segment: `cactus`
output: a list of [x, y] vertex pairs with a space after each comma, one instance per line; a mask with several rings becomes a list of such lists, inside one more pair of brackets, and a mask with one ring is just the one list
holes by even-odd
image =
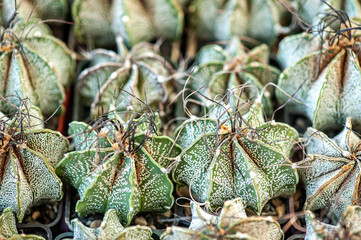
[[351, 118], [347, 118], [344, 130], [332, 139], [323, 133], [313, 128], [309, 128], [304, 136], [308, 139], [306, 146], [307, 158], [298, 163], [300, 178], [305, 185], [307, 198], [305, 204], [305, 209], [313, 211], [319, 209], [326, 208], [326, 215], [331, 219], [333, 223], [337, 223], [346, 207], [350, 205], [360, 205], [361, 201], [358, 196], [359, 188], [360, 167], [358, 163], [361, 159], [361, 143], [360, 138], [352, 129]]
[[307, 231], [305, 239], [308, 240], [338, 239], [359, 239], [361, 236], [360, 224], [361, 220], [361, 207], [357, 206], [348, 206], [343, 213], [341, 218], [337, 224], [338, 225], [332, 225], [324, 223], [316, 219], [315, 215], [310, 211], [306, 211], [306, 217]]
[[131, 108], [136, 111], [141, 108], [142, 101], [146, 101], [146, 104], [153, 108], [157, 108], [162, 107], [167, 100], [167, 98], [172, 92], [172, 84], [170, 75], [172, 74], [173, 70], [170, 64], [162, 57], [158, 55], [157, 51], [153, 45], [145, 43], [141, 43], [133, 47], [131, 51], [127, 54], [123, 52], [121, 56], [111, 51], [103, 50], [99, 49], [92, 52], [89, 56], [89, 60], [93, 65], [82, 71], [79, 77], [77, 88], [80, 94], [82, 102], [87, 106], [91, 106], [92, 115], [96, 116], [105, 112], [109, 112], [113, 110], [127, 112]]
[[190, 17], [190, 21], [192, 26], [197, 32], [198, 37], [209, 40], [229, 40], [234, 36], [243, 36], [245, 35], [269, 44], [273, 43], [280, 33], [284, 33], [290, 30], [282, 26], [285, 15], [289, 14], [283, 6], [277, 2], [269, 0], [264, 0], [242, 1], [244, 0], [226, 1], [198, 0], [196, 1], [191, 1], [189, 8], [191, 12]]
[[[198, 65], [192, 73], [189, 82], [193, 90], [199, 89], [200, 93], [205, 94], [208, 98], [213, 99], [217, 96], [223, 96], [231, 89], [238, 91], [239, 86], [245, 83], [250, 85], [244, 91], [241, 97], [245, 102], [253, 98], [257, 97], [267, 83], [277, 81], [279, 74], [279, 70], [269, 65], [268, 66], [269, 52], [269, 48], [264, 44], [257, 47], [246, 53], [246, 48], [238, 39], [234, 38], [229, 44], [223, 48], [218, 45], [207, 45], [200, 50], [196, 58]], [[263, 101], [268, 111], [272, 110], [272, 105], [270, 99], [272, 93], [268, 92], [264, 96]]]
[[[312, 122], [314, 127], [318, 129], [333, 128], [338, 128], [344, 123], [347, 117], [352, 117], [355, 125], [361, 125], [361, 94], [360, 90], [361, 86], [361, 72], [359, 59], [355, 55], [358, 51], [356, 46], [360, 43], [356, 38], [358, 32], [353, 32], [351, 22], [350, 25], [337, 24], [339, 28], [345, 28], [342, 33], [328, 29], [331, 33], [321, 38], [320, 36], [311, 34], [300, 34], [288, 37], [281, 41], [278, 57], [283, 67], [287, 67], [281, 74], [278, 82], [278, 86], [299, 101], [289, 101], [288, 97], [280, 91], [276, 90], [276, 97], [280, 104], [289, 102], [286, 108], [289, 113], [306, 115]], [[322, 55], [320, 50], [322, 44]], [[323, 24], [332, 24], [326, 22]]]
[[16, 212], [18, 220], [22, 221], [25, 213], [29, 208], [35, 204], [39, 204], [45, 201], [52, 201], [61, 200], [63, 195], [62, 190], [62, 183], [55, 173], [53, 168], [63, 157], [64, 153], [68, 151], [69, 145], [68, 140], [58, 132], [46, 129], [32, 129], [28, 119], [29, 115], [19, 110], [18, 115], [14, 115], [12, 119], [9, 119], [2, 114], [0, 121], [0, 210], [10, 207]]
[[172, 171], [173, 180], [177, 183], [177, 190], [181, 192], [184, 186], [189, 187], [193, 197], [198, 201], [204, 203], [213, 210], [223, 206], [224, 201], [237, 197], [242, 197], [251, 211], [257, 214], [261, 212], [263, 207], [269, 199], [282, 195], [294, 194], [298, 178], [297, 172], [291, 165], [289, 157], [295, 143], [298, 139], [298, 134], [296, 130], [286, 124], [273, 122], [265, 122], [263, 116], [262, 105], [259, 97], [246, 116], [240, 116], [239, 112], [241, 108], [221, 106], [218, 111], [214, 111], [217, 117], [211, 118], [192, 118], [183, 123], [176, 132], [177, 143], [183, 148], [178, 165]]
[[18, 234], [16, 226], [16, 219], [14, 214], [11, 208], [6, 208], [3, 212], [0, 217], [0, 239], [14, 240], [19, 239], [19, 240], [23, 239], [36, 240], [45, 240], [44, 238], [39, 236], [33, 235]]
[[147, 0], [143, 1], [139, 0], [115, 0], [106, 2], [99, 0], [76, 0], [73, 4], [72, 9], [72, 13], [75, 24], [75, 35], [80, 42], [84, 43], [88, 43], [89, 39], [98, 46], [105, 46], [114, 44], [115, 36], [123, 41], [130, 47], [144, 41], [150, 41], [157, 37], [161, 37], [172, 40], [180, 38], [183, 28], [183, 12], [180, 6], [176, 0], [164, 1], [166, 0], [157, 1]]
[[3, 101], [0, 104], [0, 112], [8, 113], [13, 109], [11, 105], [20, 106], [20, 99], [30, 98], [33, 105], [38, 106], [44, 116], [49, 116], [53, 114], [60, 108], [57, 113], [61, 114], [63, 109], [62, 104], [65, 98], [65, 88], [70, 86], [75, 66], [75, 55], [67, 48], [65, 44], [55, 37], [51, 36], [50, 31], [45, 24], [39, 24], [38, 20], [33, 18], [28, 22], [18, 21], [12, 28], [0, 29], [3, 33], [0, 45], [0, 65], [3, 66], [0, 71], [0, 96], [15, 96], [6, 98], [12, 104], [9, 104]]
[[191, 203], [192, 213], [192, 221], [189, 229], [178, 227], [167, 228], [166, 232], [162, 234], [161, 239], [166, 240], [188, 240], [195, 239], [193, 240], [204, 239], [238, 239], [251, 240], [255, 239], [264, 240], [270, 239], [275, 240], [279, 240], [285, 238], [278, 222], [269, 217], [265, 218], [255, 216], [251, 217], [247, 217], [245, 209], [246, 208], [245, 204], [241, 198], [237, 198], [235, 199], [226, 201], [219, 215], [220, 216], [213, 215], [206, 212], [198, 205], [193, 202]]
[[132, 239], [147, 240], [151, 240], [152, 231], [149, 227], [141, 226], [133, 226], [124, 228], [119, 221], [118, 216], [115, 209], [110, 209], [105, 213], [104, 218], [100, 226], [96, 229], [87, 227], [85, 226], [77, 219], [72, 220], [72, 224], [74, 229], [74, 240], [80, 240], [84, 239], [95, 240], [100, 239], [123, 240]]
[[59, 176], [78, 190], [80, 198], [76, 206], [76, 210], [80, 216], [93, 212], [99, 212], [103, 213], [110, 209], [114, 208], [117, 212], [123, 225], [128, 226], [136, 213], [147, 211], [157, 211], [162, 212], [170, 209], [174, 200], [172, 194], [173, 186], [167, 175], [167, 168], [174, 164], [174, 157], [179, 154], [180, 150], [169, 137], [161, 136], [155, 136], [155, 119], [143, 114], [139, 120], [129, 120], [125, 125], [111, 118], [104, 127], [95, 131], [87, 124], [80, 122], [74, 122], [70, 124], [69, 134], [75, 136], [74, 141], [76, 150], [67, 154], [56, 167], [56, 171]]

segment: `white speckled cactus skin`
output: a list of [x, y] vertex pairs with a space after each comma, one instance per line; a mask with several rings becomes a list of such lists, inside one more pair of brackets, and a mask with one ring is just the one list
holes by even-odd
[[351, 239], [361, 239], [361, 231], [360, 227], [361, 219], [361, 207], [357, 206], [348, 206], [343, 213], [341, 218], [336, 225], [327, 224], [320, 221], [316, 219], [315, 215], [310, 211], [306, 211], [306, 218], [307, 230], [305, 239], [308, 240], [338, 239], [344, 239], [348, 238]]
[[[273, 67], [268, 64], [270, 51], [266, 44], [260, 45], [247, 52], [245, 47], [237, 38], [233, 38], [227, 46], [222, 47], [218, 45], [208, 45], [200, 49], [196, 59], [198, 64], [190, 76], [189, 84], [193, 90], [197, 90], [211, 99], [220, 98], [232, 89], [233, 91], [238, 92], [239, 85], [248, 84], [241, 97], [245, 102], [258, 96], [262, 90], [265, 84], [271, 82], [275, 83], [279, 75], [279, 70]], [[270, 99], [271, 94], [268, 91], [268, 95], [263, 97], [263, 102], [267, 111], [271, 111], [272, 107]], [[247, 111], [246, 107], [244, 110]]]
[[[75, 54], [68, 49], [65, 44], [55, 37], [51, 36], [50, 31], [45, 24], [38, 24], [38, 19], [31, 19], [27, 24], [23, 34], [21, 34], [25, 25], [22, 21], [17, 22], [11, 31], [20, 39], [21, 37], [21, 43], [11, 35], [6, 34], [1, 44], [0, 57], [0, 65], [3, 66], [0, 70], [0, 96], [18, 95], [20, 97], [7, 98], [10, 102], [16, 106], [20, 106], [19, 98], [29, 98], [34, 106], [38, 106], [44, 116], [50, 116], [61, 106], [57, 114], [61, 114], [63, 109], [62, 104], [65, 98], [65, 88], [70, 86], [72, 79], [75, 66]], [[7, 114], [14, 108], [3, 101], [0, 104], [0, 110]]]
[[153, 40], [157, 37], [162, 37], [166, 39], [173, 40], [179, 39], [183, 30], [183, 12], [180, 6], [176, 0], [114, 0], [110, 1], [94, 0], [76, 0], [73, 4], [72, 9], [72, 13], [75, 24], [75, 34], [78, 40], [83, 43], [93, 42], [98, 46], [107, 46], [115, 43], [114, 36], [121, 39], [130, 47], [135, 45], [141, 42]]
[[[299, 34], [285, 38], [281, 43], [278, 57], [282, 66], [286, 68], [279, 77], [278, 86], [290, 95], [296, 94], [293, 97], [305, 105], [303, 105], [291, 100], [285, 109], [290, 113], [306, 115], [312, 122], [314, 127], [318, 129], [329, 129], [341, 127], [347, 117], [352, 117], [355, 126], [361, 126], [361, 71], [359, 59], [354, 57], [351, 49], [342, 46], [348, 44], [341, 41], [340, 45], [329, 46], [325, 42], [321, 61], [320, 48], [320, 39], [316, 36]], [[284, 104], [290, 98], [280, 91], [276, 89], [276, 97], [280, 104]]]
[[172, 79], [170, 76], [173, 72], [171, 65], [162, 57], [158, 53], [152, 44], [140, 43], [132, 48], [128, 54], [118, 55], [114, 52], [100, 49], [94, 51], [89, 55], [89, 59], [91, 66], [81, 72], [78, 81], [78, 89], [84, 105], [91, 106], [92, 116], [115, 110], [120, 111], [127, 111], [130, 105], [136, 112], [140, 107], [138, 98], [147, 103], [151, 107], [159, 109], [167, 100], [169, 96], [173, 91]]
[[162, 240], [203, 240], [218, 239], [217, 236], [222, 238], [220, 239], [255, 240], [255, 239], [262, 240], [283, 240], [284, 235], [277, 221], [273, 220], [272, 218], [252, 217], [247, 217], [245, 210], [246, 206], [241, 198], [237, 198], [235, 199], [226, 201], [219, 216], [209, 214], [203, 210], [200, 206], [193, 202], [191, 203], [192, 213], [192, 221], [189, 229], [178, 227], [172, 227], [167, 229], [165, 233], [161, 237]]
[[[203, 0], [193, 0], [189, 7], [191, 13], [190, 20], [192, 26], [197, 32], [198, 37], [209, 40], [229, 40], [234, 36], [243, 36], [245, 35], [269, 44], [274, 42], [277, 37], [283, 30], [281, 24], [282, 17], [288, 12], [276, 1], [268, 0], [257, 0], [249, 1], [239, 0], [225, 1]], [[290, 1], [282, 1], [286, 3]]]
[[116, 210], [123, 225], [129, 225], [131, 220], [137, 213], [147, 211], [158, 211], [162, 212], [170, 209], [174, 200], [172, 195], [173, 185], [167, 175], [168, 169], [174, 163], [174, 159], [180, 152], [179, 146], [175, 145], [170, 138], [163, 136], [150, 136], [143, 144], [143, 146], [138, 147], [143, 141], [145, 132], [139, 132], [134, 137], [135, 141], [133, 147], [139, 149], [134, 151], [127, 148], [133, 145], [127, 140], [122, 139], [124, 147], [115, 144], [120, 144], [115, 136], [117, 132], [109, 126], [107, 128], [107, 137], [99, 139], [97, 133], [93, 130], [88, 133], [79, 135], [86, 129], [90, 129], [89, 125], [79, 122], [74, 122], [70, 124], [70, 134], [78, 134], [74, 140], [77, 147], [76, 151], [66, 154], [65, 158], [56, 166], [56, 173], [78, 190], [80, 198], [76, 206], [76, 210], [80, 216], [93, 212], [105, 212], [112, 208]]
[[90, 228], [85, 226], [77, 219], [71, 220], [74, 228], [74, 240], [81, 240], [85, 239], [92, 240], [104, 239], [115, 240], [129, 240], [133, 239], [142, 240], [151, 240], [152, 231], [149, 227], [141, 226], [133, 226], [125, 228], [122, 225], [119, 220], [116, 210], [110, 209], [105, 213], [104, 218], [99, 228]]
[[[237, 197], [242, 197], [245, 201], [248, 208], [257, 214], [261, 212], [263, 207], [269, 199], [281, 195], [289, 195], [294, 193], [298, 179], [297, 171], [291, 167], [291, 163], [288, 158], [298, 138], [298, 132], [287, 124], [270, 122], [264, 122], [261, 102], [256, 102], [252, 107], [249, 114], [243, 117], [250, 127], [253, 127], [255, 132], [247, 127], [237, 130], [238, 133], [232, 131], [230, 121], [224, 122], [219, 118], [194, 118], [187, 121], [177, 130], [175, 135], [178, 143], [184, 149], [180, 155], [180, 162], [173, 170], [172, 175], [179, 191], [185, 186], [191, 188], [192, 196], [198, 201], [204, 203], [214, 211], [223, 206], [224, 201]], [[219, 122], [223, 122], [221, 127]]]
[[2, 213], [0, 217], [0, 239], [14, 240], [18, 239], [19, 240], [25, 239], [34, 240], [45, 240], [44, 238], [39, 236], [33, 235], [18, 234], [16, 227], [16, 220], [15, 215], [12, 210], [11, 208], [6, 208]]
[[68, 151], [69, 145], [68, 140], [59, 133], [46, 129], [20, 131], [16, 121], [9, 125], [2, 116], [1, 120], [6, 124], [1, 125], [0, 154], [0, 211], [10, 207], [16, 212], [18, 220], [21, 222], [27, 209], [36, 204], [40, 204], [45, 201], [52, 201], [61, 200], [63, 195], [62, 190], [62, 183], [55, 173], [53, 167], [63, 158], [64, 153]]
[[337, 223], [346, 207], [350, 205], [360, 205], [361, 201], [359, 194], [359, 185], [361, 174], [359, 163], [361, 159], [361, 142], [359, 137], [352, 130], [351, 120], [349, 117], [346, 122], [344, 130], [335, 137], [331, 139], [321, 132], [313, 128], [309, 128], [304, 136], [309, 139], [306, 146], [308, 158], [298, 163], [299, 168], [298, 171], [301, 179], [305, 185], [307, 198], [304, 209], [313, 211], [324, 208], [326, 209], [326, 215], [335, 223]]

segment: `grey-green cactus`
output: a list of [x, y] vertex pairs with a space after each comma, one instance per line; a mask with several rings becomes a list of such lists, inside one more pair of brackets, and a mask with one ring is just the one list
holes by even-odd
[[2, 213], [0, 216], [0, 239], [13, 240], [20, 240], [24, 239], [35, 240], [45, 240], [44, 238], [39, 236], [33, 235], [18, 234], [18, 232], [16, 226], [16, 220], [15, 215], [11, 208], [6, 208]]
[[150, 41], [157, 37], [162, 37], [166, 39], [173, 40], [180, 38], [183, 30], [183, 12], [180, 6], [176, 0], [147, 0], [143, 1], [139, 0], [114, 0], [105, 2], [101, 0], [76, 0], [72, 7], [72, 13], [75, 24], [75, 35], [80, 42], [85, 43], [92, 42], [99, 46], [104, 46], [114, 44], [115, 37], [122, 40], [130, 47], [144, 41]]
[[3, 33], [0, 45], [0, 65], [3, 66], [0, 70], [0, 96], [14, 96], [6, 98], [12, 104], [9, 104], [4, 101], [0, 102], [0, 112], [8, 113], [14, 108], [10, 105], [20, 106], [20, 99], [29, 98], [34, 106], [38, 106], [44, 116], [49, 116], [53, 114], [60, 108], [57, 113], [61, 114], [63, 109], [62, 104], [65, 98], [65, 88], [70, 86], [72, 79], [75, 66], [75, 54], [70, 51], [63, 42], [51, 35], [49, 28], [44, 24], [39, 24], [37, 19], [32, 19], [28, 22], [18, 21], [12, 28], [0, 29]]
[[80, 216], [93, 212], [105, 212], [109, 209], [115, 209], [118, 214], [123, 225], [128, 225], [136, 213], [147, 211], [166, 211], [170, 209], [174, 200], [172, 194], [173, 186], [167, 175], [168, 170], [174, 163], [174, 158], [179, 154], [180, 150], [169, 137], [161, 136], [155, 136], [154, 125], [149, 123], [155, 122], [144, 115], [139, 120], [129, 120], [126, 124], [120, 124], [119, 121], [111, 120], [116, 127], [109, 123], [97, 131], [91, 129], [90, 125], [80, 122], [71, 122], [69, 134], [75, 136], [74, 141], [76, 150], [67, 154], [57, 166], [56, 171], [59, 176], [78, 190], [80, 198], [76, 206], [76, 210]]
[[181, 191], [182, 187], [187, 186], [195, 199], [205, 204], [214, 211], [218, 208], [223, 206], [224, 201], [237, 197], [242, 197], [246, 203], [248, 208], [257, 214], [261, 212], [263, 207], [269, 199], [282, 195], [289, 195], [294, 193], [298, 180], [298, 176], [289, 159], [290, 154], [298, 138], [298, 132], [287, 124], [273, 122], [264, 122], [262, 105], [258, 99], [254, 104], [247, 115], [242, 117], [239, 115], [238, 108], [221, 106], [216, 118], [198, 118], [194, 117], [184, 123], [176, 132], [177, 143], [183, 147], [179, 162], [172, 172], [174, 181], [178, 184], [177, 190]]
[[213, 215], [206, 212], [197, 204], [193, 202], [191, 203], [192, 213], [192, 221], [189, 229], [178, 227], [172, 227], [167, 229], [165, 233], [161, 237], [162, 240], [190, 240], [192, 239], [197, 240], [224, 239], [265, 240], [271, 239], [274, 240], [280, 240], [284, 238], [284, 235], [278, 222], [269, 217], [265, 218], [256, 216], [251, 217], [247, 217], [245, 209], [246, 205], [240, 197], [235, 199], [226, 201], [219, 216]]
[[305, 209], [313, 211], [319, 209], [326, 208], [326, 216], [330, 218], [335, 225], [337, 223], [346, 207], [350, 205], [361, 205], [361, 200], [359, 196], [360, 169], [359, 162], [361, 159], [361, 143], [360, 138], [352, 129], [351, 118], [347, 118], [344, 130], [332, 139], [325, 134], [313, 128], [309, 128], [304, 136], [308, 140], [305, 146], [308, 158], [298, 163], [299, 168], [298, 171], [301, 179], [305, 186], [307, 198], [305, 204]]
[[[196, 59], [198, 64], [192, 73], [189, 82], [192, 89], [197, 90], [211, 99], [223, 97], [230, 90], [237, 92], [243, 91], [243, 95], [239, 96], [245, 102], [258, 96], [262, 91], [264, 85], [271, 82], [275, 83], [279, 75], [279, 70], [273, 67], [268, 64], [270, 50], [265, 44], [261, 45], [247, 52], [245, 47], [238, 39], [234, 38], [229, 44], [223, 48], [218, 45], [209, 45], [202, 48], [199, 52]], [[267, 110], [272, 110], [272, 105], [270, 99], [271, 95], [268, 91], [262, 99]], [[249, 85], [241, 90], [239, 86], [246, 83]], [[243, 111], [247, 111], [246, 107]]]
[[143, 103], [140, 101], [145, 101], [148, 106], [156, 109], [161, 108], [173, 92], [172, 77], [173, 70], [170, 64], [162, 57], [158, 53], [153, 45], [145, 43], [141, 43], [133, 47], [131, 51], [127, 54], [123, 52], [121, 56], [111, 51], [98, 49], [89, 54], [89, 59], [92, 65], [81, 73], [78, 80], [78, 88], [83, 104], [90, 106], [93, 116], [114, 110], [125, 113], [133, 110], [137, 111], [143, 107]]
[[348, 206], [343, 213], [341, 218], [336, 225], [327, 224], [317, 220], [315, 215], [310, 211], [306, 211], [306, 217], [307, 231], [305, 239], [308, 240], [338, 239], [361, 239], [361, 230], [360, 226], [361, 220], [361, 207], [357, 206]]
[[[201, 38], [209, 40], [229, 40], [234, 36], [248, 36], [266, 43], [273, 43], [279, 34], [289, 32], [288, 28], [283, 26], [283, 22], [288, 13], [286, 9], [281, 4], [276, 1], [268, 0], [260, 0], [246, 1], [242, 0], [226, 1], [196, 0], [191, 2], [189, 7], [190, 15], [190, 20], [192, 27], [197, 31], [197, 35]], [[288, 3], [291, 1], [282, 1]]]
[[[278, 86], [298, 101], [289, 100], [289, 96], [276, 89], [276, 97], [281, 105], [289, 101], [286, 109], [289, 113], [306, 115], [312, 122], [314, 127], [318, 129], [331, 128], [338, 128], [344, 123], [347, 117], [352, 117], [355, 125], [361, 125], [361, 91], [361, 72], [359, 59], [354, 55], [356, 50], [351, 47], [354, 44], [358, 44], [353, 37], [349, 38], [340, 35], [340, 41], [335, 41], [332, 46], [329, 38], [323, 38], [324, 42], [318, 36], [310, 34], [298, 34], [284, 39], [280, 44], [278, 57], [283, 67], [287, 67], [279, 77]], [[322, 43], [322, 55], [319, 51]], [[336, 33], [330, 35], [336, 37]]]
[[115, 240], [129, 240], [127, 239], [151, 240], [152, 231], [149, 227], [141, 226], [133, 226], [125, 228], [122, 225], [119, 220], [116, 210], [110, 209], [105, 213], [104, 218], [99, 228], [90, 228], [85, 226], [81, 223], [79, 219], [72, 220], [72, 224], [74, 229], [74, 240], [81, 240], [85, 239], [92, 240], [104, 239]]
[[3, 115], [0, 120], [0, 211], [10, 207], [16, 212], [18, 220], [22, 221], [25, 213], [29, 208], [35, 204], [40, 204], [45, 201], [52, 201], [61, 200], [63, 195], [62, 190], [62, 183], [55, 173], [53, 167], [63, 158], [64, 153], [68, 151], [69, 145], [68, 140], [58, 132], [53, 131], [46, 129], [41, 129], [33, 130], [27, 121], [27, 115], [20, 112], [10, 120]]

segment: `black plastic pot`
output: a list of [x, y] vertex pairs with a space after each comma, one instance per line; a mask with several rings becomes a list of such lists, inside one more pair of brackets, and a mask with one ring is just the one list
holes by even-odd
[[52, 240], [53, 238], [52, 232], [48, 226], [47, 225], [39, 224], [17, 224], [17, 228], [19, 233], [30, 234], [37, 235], [43, 237], [48, 240]]

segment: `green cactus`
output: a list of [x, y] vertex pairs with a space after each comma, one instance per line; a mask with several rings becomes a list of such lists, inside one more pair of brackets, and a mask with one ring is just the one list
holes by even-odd
[[348, 206], [343, 213], [341, 218], [337, 224], [338, 225], [332, 225], [324, 223], [316, 219], [315, 215], [310, 211], [306, 211], [306, 218], [307, 230], [305, 239], [308, 240], [338, 239], [361, 239], [361, 231], [360, 227], [361, 217], [361, 207], [357, 206]]
[[84, 43], [88, 43], [89, 39], [98, 46], [104, 46], [114, 44], [114, 36], [120, 39], [130, 47], [144, 41], [150, 41], [157, 37], [162, 37], [166, 39], [173, 40], [179, 39], [183, 30], [183, 12], [180, 6], [176, 0], [114, 0], [105, 2], [101, 0], [76, 0], [73, 4], [72, 9], [72, 13], [75, 24], [75, 35], [80, 42]]
[[301, 179], [305, 185], [307, 198], [305, 204], [305, 209], [313, 211], [319, 209], [326, 208], [326, 215], [331, 219], [333, 223], [337, 223], [346, 207], [350, 205], [360, 205], [361, 201], [358, 194], [359, 190], [360, 172], [360, 167], [358, 163], [361, 159], [361, 143], [360, 138], [352, 129], [351, 118], [347, 118], [344, 130], [332, 139], [323, 133], [313, 128], [308, 129], [304, 137], [308, 140], [305, 146], [308, 158], [298, 163], [299, 168], [298, 171]]
[[0, 8], [3, 22], [7, 22], [11, 18], [13, 13], [17, 13], [17, 17], [24, 20], [28, 19], [29, 16], [42, 19], [65, 19], [67, 12], [68, 8], [68, 4], [66, 0], [39, 0], [34, 3], [34, 1], [30, 0], [17, 1], [13, 0], [3, 0]]
[[[231, 42], [223, 48], [218, 45], [208, 45], [202, 48], [199, 52], [196, 59], [198, 64], [192, 73], [189, 82], [193, 90], [200, 89], [199, 92], [211, 99], [225, 95], [228, 91], [232, 90], [237, 92], [240, 85], [247, 83], [248, 87], [243, 89], [244, 93], [240, 96], [245, 102], [253, 98], [257, 97], [267, 83], [271, 82], [275, 83], [279, 75], [279, 70], [273, 67], [268, 64], [269, 56], [269, 48], [264, 44], [257, 47], [246, 53], [246, 48], [238, 39], [233, 38]], [[272, 106], [270, 99], [271, 93], [267, 92], [263, 100], [267, 110], [271, 112]], [[246, 112], [248, 109], [244, 109]]]
[[143, 115], [139, 120], [129, 120], [125, 125], [113, 119], [108, 121], [106, 125], [97, 131], [91, 129], [90, 125], [80, 122], [74, 122], [70, 124], [69, 134], [75, 136], [74, 141], [76, 150], [67, 154], [56, 167], [56, 171], [59, 176], [78, 190], [80, 198], [76, 206], [76, 210], [80, 216], [93, 212], [99, 212], [103, 213], [113, 208], [117, 211], [122, 224], [127, 226], [135, 215], [140, 212], [151, 211], [166, 211], [170, 209], [174, 200], [172, 196], [173, 186], [167, 175], [168, 170], [174, 163], [174, 158], [179, 154], [180, 150], [169, 137], [155, 135], [154, 117], [151, 121], [149, 116]]
[[34, 129], [30, 126], [32, 122], [27, 119], [28, 115], [20, 111], [12, 119], [8, 119], [2, 114], [0, 114], [0, 191], [0, 211], [10, 207], [16, 212], [18, 220], [22, 221], [26, 211], [32, 206], [50, 200], [52, 201], [61, 200], [63, 195], [62, 190], [62, 183], [55, 173], [53, 167], [63, 158], [64, 153], [68, 151], [69, 145], [68, 140], [58, 132], [46, 129]]
[[289, 157], [294, 145], [298, 139], [298, 134], [296, 130], [286, 124], [273, 122], [264, 122], [262, 107], [259, 99], [254, 104], [247, 115], [242, 117], [238, 112], [240, 108], [221, 106], [221, 111], [216, 112], [217, 117], [209, 118], [192, 118], [179, 127], [175, 134], [178, 144], [183, 148], [178, 165], [172, 170], [173, 178], [180, 192], [184, 186], [189, 187], [193, 197], [198, 201], [204, 203], [213, 210], [223, 206], [224, 201], [237, 197], [242, 197], [250, 210], [257, 214], [261, 212], [263, 207], [269, 199], [282, 195], [290, 195], [294, 193], [298, 179], [297, 171], [291, 166]]
[[141, 43], [133, 47], [129, 53], [122, 52], [122, 55], [118, 55], [114, 52], [100, 49], [96, 50], [89, 54], [90, 67], [83, 70], [79, 77], [77, 87], [83, 104], [91, 107], [92, 115], [96, 116], [105, 112], [115, 111], [127, 113], [130, 107], [136, 111], [141, 109], [142, 101], [146, 101], [147, 106], [158, 109], [162, 107], [173, 92], [172, 79], [173, 68], [164, 58], [160, 56], [153, 45], [145, 43]]
[[246, 208], [245, 204], [241, 198], [238, 198], [226, 201], [223, 208], [218, 216], [210, 214], [203, 210], [200, 206], [193, 202], [191, 203], [192, 213], [192, 221], [189, 229], [178, 227], [167, 228], [166, 232], [160, 238], [164, 240], [202, 240], [219, 239], [256, 240], [254, 239], [262, 240], [266, 240], [270, 239], [275, 240], [280, 240], [284, 238], [284, 235], [278, 222], [269, 217], [265, 218], [256, 216], [251, 217], [247, 217], [245, 209]]
[[141, 226], [133, 226], [125, 228], [120, 223], [116, 210], [110, 209], [105, 213], [104, 218], [99, 228], [90, 228], [85, 226], [77, 219], [72, 220], [72, 224], [74, 229], [74, 240], [81, 240], [85, 239], [94, 240], [100, 239], [119, 240], [137, 239], [142, 240], [151, 240], [152, 231], [149, 227]]
[[16, 226], [16, 220], [15, 215], [11, 208], [6, 208], [0, 216], [0, 239], [15, 240], [29, 239], [32, 240], [45, 240], [44, 238], [39, 236], [33, 235], [18, 234]]
[[[338, 128], [344, 123], [347, 117], [352, 117], [355, 125], [361, 125], [361, 91], [361, 72], [359, 59], [355, 55], [357, 48], [352, 49], [352, 46], [356, 46], [360, 43], [356, 40], [357, 33], [350, 30], [344, 33], [344, 36], [338, 36], [339, 33], [329, 30], [332, 33], [325, 37], [321, 38], [317, 35], [309, 34], [302, 34], [286, 37], [280, 44], [278, 58], [282, 66], [287, 68], [279, 76], [278, 86], [298, 101], [289, 101], [289, 97], [277, 89], [276, 96], [280, 104], [288, 103], [285, 109], [291, 114], [299, 114], [306, 115], [312, 122], [314, 127], [318, 129], [333, 128]], [[348, 40], [347, 34], [353, 34]], [[339, 24], [339, 27], [350, 27]], [[322, 54], [319, 52], [322, 44]], [[338, 41], [331, 40], [339, 37]]]
[[[243, 36], [245, 35], [269, 44], [273, 43], [280, 33], [287, 33], [290, 29], [282, 26], [286, 15], [290, 15], [284, 7], [276, 1], [268, 0], [260, 0], [246, 1], [242, 0], [226, 1], [200, 0], [195, 0], [190, 3], [189, 9], [190, 11], [190, 21], [192, 26], [197, 32], [198, 37], [209, 40], [229, 40], [234, 36]], [[283, 1], [288, 3], [290, 1]]]
[[44, 24], [39, 24], [38, 20], [33, 18], [28, 22], [18, 21], [12, 28], [0, 29], [3, 34], [0, 45], [0, 65], [3, 66], [0, 71], [0, 96], [14, 96], [6, 98], [11, 104], [2, 101], [0, 104], [0, 111], [7, 113], [15, 109], [10, 105], [20, 106], [20, 99], [29, 98], [34, 106], [38, 106], [44, 116], [49, 116], [53, 114], [60, 108], [57, 113], [61, 114], [63, 109], [62, 104], [65, 98], [65, 88], [70, 86], [72, 79], [75, 66], [75, 54], [70, 51], [63, 42], [51, 35], [48, 27]]

